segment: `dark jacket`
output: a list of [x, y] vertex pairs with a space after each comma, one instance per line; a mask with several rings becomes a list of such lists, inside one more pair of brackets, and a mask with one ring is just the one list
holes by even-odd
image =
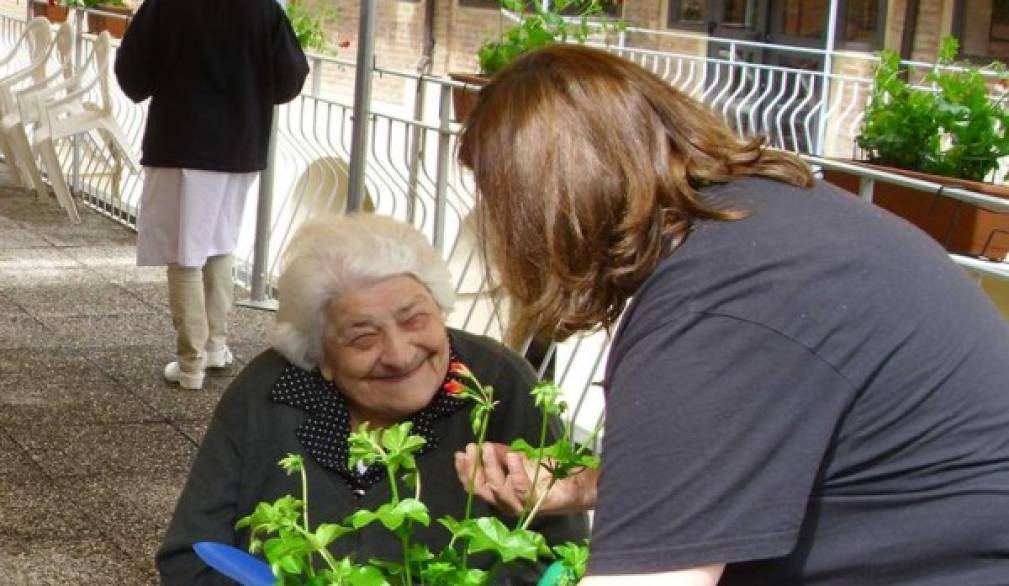
[[143, 166], [184, 168], [237, 173], [258, 171], [265, 168], [273, 105], [293, 100], [301, 91], [309, 66], [284, 12], [275, 0], [145, 0], [127, 29], [115, 61], [115, 74], [124, 93], [137, 103], [151, 97], [142, 147]]
[[[259, 501], [273, 501], [286, 494], [301, 496], [300, 477], [287, 475], [276, 463], [289, 453], [307, 454], [297, 434], [306, 432], [317, 443], [311, 414], [294, 407], [273, 401], [275, 386], [285, 387], [285, 373], [295, 367], [272, 349], [258, 356], [241, 373], [222, 398], [214, 414], [158, 554], [157, 565], [163, 585], [211, 585], [233, 583], [199, 561], [191, 546], [198, 541], [214, 541], [247, 548], [249, 532], [234, 530], [235, 520], [252, 512]], [[484, 385], [493, 385], [498, 403], [490, 418], [487, 440], [508, 443], [519, 436], [536, 445], [541, 418], [529, 394], [536, 375], [522, 358], [486, 337], [450, 330], [454, 350]], [[469, 404], [434, 421], [431, 448], [416, 458], [423, 488], [422, 497], [434, 520], [448, 514], [460, 520], [464, 517], [465, 492], [454, 470], [454, 454], [474, 439], [469, 421]], [[359, 508], [374, 510], [391, 498], [388, 481], [377, 482], [357, 497], [345, 477], [323, 466], [310, 455], [305, 455], [311, 523], [339, 522]], [[372, 558], [398, 560], [401, 553], [399, 539], [375, 525], [335, 541], [330, 549], [339, 557], [350, 554], [363, 561]], [[587, 517], [581, 514], [537, 518], [532, 526], [553, 545], [567, 541], [580, 542], [588, 537]], [[414, 540], [438, 551], [448, 542], [449, 533], [435, 521], [429, 527], [415, 526]], [[497, 577], [495, 584], [535, 584], [541, 568], [520, 567]], [[473, 501], [473, 518], [495, 514], [478, 497]], [[507, 526], [513, 526], [516, 519], [501, 517]]]

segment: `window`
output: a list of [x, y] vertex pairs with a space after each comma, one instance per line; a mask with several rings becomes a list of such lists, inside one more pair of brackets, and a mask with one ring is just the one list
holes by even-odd
[[[822, 48], [825, 44], [830, 2], [823, 0], [669, 0], [668, 26], [672, 28], [706, 30], [715, 36], [737, 36], [747, 31], [757, 34], [749, 40], [765, 39], [772, 43]], [[866, 51], [880, 48], [885, 27], [885, 0], [838, 0], [836, 47]], [[1002, 3], [1009, 14], [1009, 0], [985, 0]], [[1004, 32], [1009, 39], [1009, 25]]]
[[823, 35], [827, 18], [827, 3], [817, 0], [783, 0], [780, 16], [780, 32], [782, 36], [797, 38], [820, 39]]
[[886, 17], [881, 9], [879, 0], [846, 0], [843, 13], [839, 15], [841, 28], [838, 32], [839, 40], [849, 44], [854, 43], [863, 44], [873, 48], [881, 46], [880, 38], [883, 27], [882, 19]]
[[707, 0], [670, 0], [668, 20], [668, 26], [672, 28], [683, 28], [700, 30], [707, 26], [708, 19]]
[[961, 0], [957, 6], [957, 18], [962, 56], [982, 60], [997, 59], [1004, 62], [1009, 62], [1009, 0]]
[[751, 0], [725, 0], [723, 16], [721, 25], [740, 28], [754, 28], [756, 3]]

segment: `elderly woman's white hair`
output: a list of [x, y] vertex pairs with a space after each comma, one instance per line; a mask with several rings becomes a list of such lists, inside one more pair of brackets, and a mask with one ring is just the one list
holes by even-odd
[[308, 221], [294, 234], [282, 257], [282, 270], [278, 283], [279, 310], [270, 337], [270, 344], [292, 363], [306, 370], [317, 368], [322, 357], [327, 307], [332, 300], [344, 293], [366, 287], [388, 278], [401, 275], [411, 275], [425, 285], [444, 314], [450, 311], [455, 300], [449, 269], [439, 254], [415, 228], [387, 217], [370, 214], [345, 215], [324, 215]]

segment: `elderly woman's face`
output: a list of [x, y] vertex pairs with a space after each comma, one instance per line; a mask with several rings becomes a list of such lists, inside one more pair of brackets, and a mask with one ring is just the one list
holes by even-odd
[[334, 382], [344, 394], [356, 423], [367, 421], [380, 426], [391, 425], [425, 407], [437, 392], [447, 371], [449, 359], [449, 343], [441, 312], [427, 288], [412, 276], [395, 276], [374, 285], [343, 294], [331, 301], [327, 309], [327, 323], [321, 372], [325, 378]]

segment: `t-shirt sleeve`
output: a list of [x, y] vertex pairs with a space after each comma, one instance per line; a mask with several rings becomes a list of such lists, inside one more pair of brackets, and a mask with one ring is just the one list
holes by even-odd
[[794, 548], [819, 469], [839, 423], [854, 397], [853, 386], [812, 350], [765, 326], [726, 316], [692, 313], [665, 323], [636, 338], [619, 341], [610, 358], [612, 367], [607, 385], [607, 416], [599, 494], [591, 547], [589, 574], [651, 573], [704, 565], [784, 556]]

